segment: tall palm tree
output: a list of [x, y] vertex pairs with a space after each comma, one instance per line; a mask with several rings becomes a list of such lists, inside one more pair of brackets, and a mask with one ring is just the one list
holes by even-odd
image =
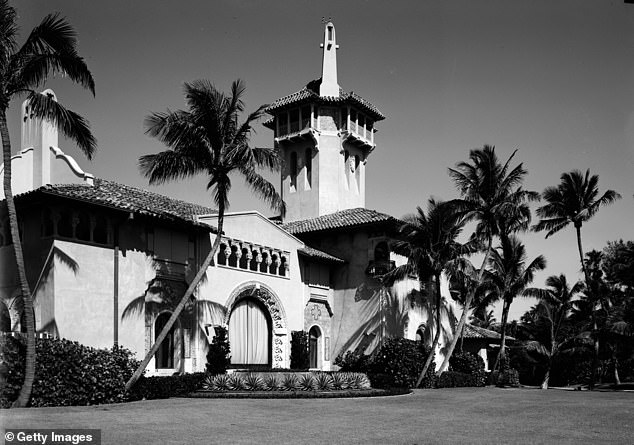
[[[575, 170], [561, 175], [560, 182], [557, 186], [548, 186], [543, 193], [543, 198], [547, 203], [536, 210], [541, 219], [532, 229], [536, 231], [547, 230], [546, 239], [571, 224], [576, 230], [579, 258], [584, 275], [586, 288], [591, 291], [591, 280], [584, 259], [584, 254], [582, 244], [581, 229], [584, 223], [597, 213], [600, 207], [608, 205], [621, 198], [620, 194], [613, 190], [608, 190], [599, 196], [598, 184], [599, 176], [595, 175], [590, 176], [589, 168], [584, 175], [581, 171]], [[595, 340], [595, 361], [593, 368], [591, 386], [593, 386], [596, 376], [599, 349], [598, 334], [595, 311], [593, 309], [593, 336]]]
[[29, 112], [33, 117], [47, 120], [61, 129], [68, 138], [74, 140], [86, 156], [90, 159], [96, 147], [96, 141], [90, 131], [88, 124], [82, 117], [59, 104], [52, 95], [44, 95], [35, 91], [45, 82], [49, 75], [59, 73], [94, 93], [94, 80], [83, 59], [78, 55], [76, 47], [76, 33], [65, 19], [56, 14], [48, 15], [31, 32], [21, 47], [17, 42], [18, 31], [16, 10], [8, 4], [8, 0], [0, 0], [0, 133], [2, 140], [4, 171], [4, 190], [9, 219], [10, 231], [24, 306], [27, 329], [27, 346], [24, 384], [14, 406], [26, 406], [29, 401], [35, 372], [35, 330], [33, 314], [33, 301], [27, 278], [12, 188], [11, 149], [6, 113], [12, 99], [22, 96], [27, 98]]
[[272, 184], [257, 172], [258, 167], [274, 171], [280, 168], [280, 159], [275, 149], [250, 146], [250, 137], [253, 124], [265, 114], [266, 105], [261, 106], [247, 116], [243, 122], [239, 122], [239, 116], [246, 109], [242, 97], [245, 91], [245, 84], [240, 80], [233, 81], [229, 95], [219, 91], [208, 80], [197, 80], [183, 85], [188, 110], [169, 111], [162, 113], [153, 113], [146, 118], [146, 132], [166, 145], [168, 149], [157, 154], [143, 155], [139, 161], [141, 171], [149, 180], [149, 184], [160, 184], [170, 181], [192, 177], [200, 174], [207, 177], [207, 187], [218, 210], [217, 233], [211, 249], [168, 321], [136, 371], [126, 384], [128, 391], [141, 375], [167, 335], [202, 279], [211, 263], [221, 241], [225, 212], [229, 205], [228, 194], [232, 184], [230, 174], [239, 173], [254, 193], [275, 209], [284, 214], [286, 206]]
[[497, 293], [503, 303], [502, 311], [500, 348], [494, 369], [505, 360], [505, 351], [506, 331], [509, 311], [515, 296], [527, 296], [525, 291], [532, 282], [536, 272], [546, 268], [546, 260], [541, 254], [527, 264], [526, 248], [515, 235], [501, 237], [501, 244], [498, 250], [494, 250], [491, 254], [490, 269], [485, 272], [489, 283], [497, 289]]
[[[460, 162], [448, 172], [460, 191], [461, 199], [454, 200], [454, 204], [460, 206], [466, 220], [478, 222], [472, 238], [479, 240], [485, 247], [483, 260], [477, 276], [477, 282], [482, 284], [484, 271], [491, 255], [493, 239], [503, 233], [522, 226], [519, 222], [530, 218], [530, 211], [526, 203], [539, 197], [537, 193], [521, 189], [521, 185], [527, 172], [522, 163], [512, 168], [510, 164], [516, 152], [515, 150], [503, 165], [499, 160], [493, 146], [486, 145], [481, 149], [470, 150], [470, 162]], [[467, 296], [461, 317], [455, 333], [461, 333], [478, 286], [474, 286]], [[447, 368], [449, 361], [460, 336], [455, 334], [438, 374]], [[505, 221], [516, 221], [512, 225]]]
[[417, 276], [421, 282], [421, 290], [424, 282], [431, 278], [435, 280], [435, 292], [436, 330], [431, 347], [431, 351], [425, 363], [416, 386], [420, 385], [430, 365], [440, 338], [441, 328], [441, 308], [442, 304], [441, 287], [441, 275], [451, 262], [463, 254], [474, 252], [473, 242], [464, 245], [456, 241], [465, 224], [465, 219], [458, 214], [455, 207], [446, 202], [437, 201], [432, 198], [428, 200], [427, 214], [418, 206], [416, 214], [405, 216], [403, 225], [400, 230], [401, 241], [394, 242], [392, 247], [394, 251], [407, 257], [407, 263], [396, 268], [385, 277], [389, 281], [405, 279], [413, 274]]
[[537, 310], [539, 316], [536, 322], [536, 326], [542, 325], [545, 334], [542, 341], [531, 342], [526, 346], [531, 350], [542, 353], [547, 359], [547, 365], [541, 388], [547, 390], [553, 361], [568, 338], [563, 332], [573, 306], [573, 302], [584, 287], [583, 283], [579, 281], [570, 286], [565, 275], [549, 276], [546, 280], [547, 289], [530, 288], [525, 291], [526, 295], [539, 299]]

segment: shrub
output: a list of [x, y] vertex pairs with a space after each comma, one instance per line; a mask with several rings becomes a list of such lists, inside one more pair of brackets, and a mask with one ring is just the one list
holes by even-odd
[[241, 375], [237, 373], [234, 373], [230, 375], [227, 381], [228, 389], [231, 390], [242, 390], [244, 387], [244, 381], [242, 375]]
[[[368, 376], [372, 382], [372, 387], [403, 387], [410, 388], [414, 387], [430, 351], [430, 348], [425, 346], [420, 342], [399, 338], [392, 338], [385, 341], [383, 345], [370, 362], [369, 367], [371, 371]], [[434, 373], [435, 365], [433, 359], [421, 386], [425, 387], [432, 387], [434, 380]]]
[[474, 386], [473, 381], [473, 376], [469, 374], [463, 372], [453, 371], [446, 371], [441, 374], [436, 383], [436, 387], [439, 388], [467, 387]]
[[450, 359], [450, 370], [459, 373], [463, 373], [470, 376], [470, 382], [467, 386], [483, 387], [486, 383], [486, 374], [484, 360], [478, 355], [468, 352], [460, 352], [453, 355]]
[[315, 382], [317, 390], [323, 390], [328, 391], [333, 389], [333, 381], [332, 377], [328, 373], [322, 372], [318, 372], [315, 376]]
[[334, 364], [340, 367], [340, 371], [361, 372], [368, 372], [370, 360], [370, 356], [349, 351], [343, 355], [341, 354], [336, 357]]
[[[86, 405], [121, 402], [129, 398], [124, 389], [125, 384], [139, 364], [128, 349], [116, 347], [112, 349], [96, 349], [63, 339], [36, 339], [36, 351], [37, 357], [34, 383], [31, 398], [31, 406], [53, 406]], [[0, 406], [7, 407], [16, 399], [24, 379], [25, 341], [20, 338], [7, 337], [3, 339], [0, 351], [6, 363], [6, 380], [0, 392]]]
[[284, 374], [284, 376], [281, 381], [280, 388], [286, 391], [294, 391], [298, 389], [299, 385], [299, 383], [297, 375], [295, 374], [289, 373], [291, 374]]
[[183, 375], [142, 377], [137, 381], [127, 396], [127, 400], [141, 400], [164, 399], [193, 392], [210, 383], [207, 379], [208, 374], [202, 373], [181, 374]]
[[306, 331], [293, 331], [291, 334], [291, 352], [290, 361], [291, 361], [290, 368], [296, 370], [304, 370], [309, 368], [309, 348], [308, 335]]
[[249, 373], [244, 376], [244, 389], [251, 391], [259, 391], [264, 389], [264, 384], [263, 380], [261, 376], [255, 373]]
[[212, 377], [211, 385], [209, 389], [216, 391], [225, 391], [229, 390], [229, 375], [225, 374], [219, 374]]
[[500, 370], [493, 371], [491, 374], [490, 379], [491, 384], [493, 384], [499, 387], [510, 386], [515, 387], [519, 387], [519, 374], [517, 370], [510, 367], [508, 359], [504, 357], [500, 364]]
[[274, 374], [267, 374], [264, 378], [263, 386], [265, 390], [270, 391], [275, 391], [279, 389], [280, 385], [278, 375]]
[[215, 330], [215, 335], [211, 343], [206, 357], [207, 361], [206, 368], [208, 373], [214, 375], [227, 373], [226, 371], [230, 363], [231, 358], [230, 353], [230, 344], [227, 337], [227, 330], [223, 327], [218, 326], [214, 328]]

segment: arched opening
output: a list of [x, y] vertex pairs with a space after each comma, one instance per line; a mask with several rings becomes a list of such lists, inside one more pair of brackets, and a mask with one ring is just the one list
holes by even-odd
[[248, 248], [242, 248], [241, 253], [241, 255], [239, 263], [239, 267], [242, 269], [248, 269], [249, 265], [249, 263], [250, 257], [249, 259], [250, 252]]
[[416, 341], [425, 342], [425, 325], [423, 324], [421, 324], [417, 329], [416, 331], [415, 338]]
[[230, 314], [228, 334], [231, 347], [231, 365], [271, 365], [271, 346], [272, 326], [270, 315], [264, 306], [255, 298], [247, 297], [235, 304]]
[[[175, 351], [176, 353], [175, 342], [176, 338], [175, 334], [176, 322], [170, 330], [164, 340], [161, 344], [155, 356], [155, 365], [156, 369], [171, 369], [175, 368]], [[155, 323], [154, 338], [155, 342], [171, 316], [170, 312], [164, 312], [157, 317]]]
[[321, 367], [320, 341], [321, 337], [321, 332], [317, 326], [313, 326], [309, 331], [309, 368], [317, 368]]
[[297, 163], [298, 159], [297, 154], [296, 152], [291, 152], [290, 157], [290, 183], [291, 191], [295, 191], [297, 187], [297, 179], [298, 167]]
[[222, 243], [219, 247], [217, 259], [219, 265], [225, 265], [227, 264], [227, 260], [226, 249], [227, 248], [226, 244]]
[[305, 149], [305, 157], [306, 177], [306, 185], [309, 190], [312, 186], [312, 149], [309, 147]]

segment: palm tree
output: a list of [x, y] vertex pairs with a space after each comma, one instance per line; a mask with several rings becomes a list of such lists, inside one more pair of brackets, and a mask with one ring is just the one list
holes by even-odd
[[564, 331], [569, 319], [574, 300], [582, 290], [584, 286], [582, 282], [578, 281], [571, 288], [565, 275], [549, 276], [546, 280], [547, 289], [527, 288], [524, 295], [540, 299], [535, 311], [537, 316], [533, 323], [538, 331], [539, 340], [530, 341], [527, 345], [528, 350], [535, 352], [546, 357], [547, 361], [546, 371], [541, 386], [542, 390], [548, 388], [550, 373], [554, 359], [568, 339]]
[[94, 93], [94, 80], [84, 61], [78, 54], [76, 48], [76, 33], [67, 21], [56, 14], [46, 16], [39, 25], [33, 29], [22, 46], [17, 46], [17, 35], [16, 10], [8, 4], [8, 0], [0, 0], [0, 134], [2, 138], [4, 171], [4, 188], [12, 242], [24, 305], [27, 330], [27, 346], [24, 384], [13, 406], [21, 407], [26, 406], [29, 401], [35, 372], [35, 330], [33, 314], [33, 301], [27, 278], [14, 201], [11, 185], [12, 176], [11, 163], [11, 146], [7, 122], [6, 113], [12, 99], [20, 96], [27, 97], [29, 113], [34, 117], [47, 120], [62, 130], [66, 137], [75, 141], [86, 156], [90, 159], [96, 147], [96, 141], [90, 131], [88, 124], [82, 117], [59, 104], [52, 95], [39, 94], [36, 90], [45, 82], [49, 75], [59, 73]]
[[284, 203], [272, 184], [262, 177], [255, 169], [263, 168], [275, 171], [280, 167], [280, 159], [276, 150], [269, 148], [251, 147], [249, 141], [253, 123], [265, 114], [266, 105], [261, 106], [247, 116], [243, 123], [239, 123], [239, 115], [246, 110], [242, 98], [246, 85], [240, 80], [233, 81], [229, 95], [219, 91], [208, 80], [197, 80], [184, 85], [184, 93], [188, 110], [169, 111], [162, 113], [153, 113], [146, 118], [146, 132], [166, 145], [168, 149], [157, 154], [143, 155], [139, 161], [141, 171], [149, 180], [149, 184], [161, 184], [169, 181], [187, 178], [200, 174], [208, 178], [207, 188], [212, 191], [212, 198], [218, 209], [217, 233], [211, 249], [168, 321], [136, 371], [126, 384], [128, 391], [141, 375], [169, 332], [205, 274], [221, 242], [225, 210], [229, 207], [228, 194], [232, 184], [230, 176], [233, 172], [240, 174], [254, 193], [283, 214], [285, 210]]
[[[609, 205], [622, 197], [613, 190], [608, 190], [599, 197], [598, 183], [599, 177], [595, 175], [590, 176], [589, 168], [584, 175], [581, 171], [577, 170], [562, 174], [558, 185], [547, 187], [542, 194], [547, 203], [536, 210], [541, 219], [532, 229], [536, 231], [547, 230], [546, 238], [558, 232], [572, 223], [576, 231], [579, 257], [584, 276], [587, 290], [591, 290], [591, 280], [584, 259], [584, 254], [582, 244], [581, 229], [583, 224], [596, 214], [600, 207]], [[595, 340], [595, 361], [593, 368], [591, 386], [593, 386], [596, 376], [599, 349], [597, 325], [595, 312], [593, 309], [593, 336]]]
[[526, 248], [515, 235], [502, 237], [499, 250], [495, 250], [491, 253], [490, 270], [485, 271], [489, 284], [495, 287], [499, 296], [503, 303], [500, 331], [501, 335], [500, 348], [494, 369], [505, 360], [505, 346], [508, 315], [512, 302], [516, 296], [528, 296], [525, 292], [527, 287], [533, 280], [536, 272], [546, 268], [546, 260], [541, 254], [527, 264]]
[[421, 290], [424, 281], [434, 277], [435, 287], [436, 330], [431, 347], [431, 351], [425, 363], [416, 385], [420, 385], [430, 365], [440, 338], [441, 329], [441, 308], [442, 304], [441, 287], [441, 275], [451, 262], [461, 255], [475, 251], [472, 243], [465, 245], [461, 244], [456, 241], [463, 228], [465, 221], [456, 211], [455, 207], [446, 202], [437, 201], [432, 198], [428, 200], [427, 214], [418, 206], [416, 214], [405, 216], [403, 225], [400, 230], [400, 234], [403, 240], [394, 242], [392, 247], [394, 251], [408, 258], [407, 263], [396, 268], [384, 277], [390, 282], [405, 279], [413, 274], [417, 276], [421, 282]]
[[[517, 223], [526, 220], [531, 216], [526, 202], [538, 199], [538, 193], [522, 190], [521, 185], [527, 172], [523, 167], [522, 163], [511, 169], [510, 164], [516, 152], [512, 154], [504, 164], [500, 163], [493, 147], [486, 145], [481, 149], [470, 150], [470, 162], [459, 162], [455, 169], [449, 169], [449, 174], [460, 191], [461, 199], [454, 201], [455, 205], [460, 206], [466, 220], [477, 222], [476, 230], [472, 237], [479, 240], [485, 247], [483, 260], [477, 276], [477, 282], [482, 284], [484, 271], [492, 251], [493, 238], [511, 230], [511, 225], [504, 221], [517, 221], [512, 226], [519, 228], [524, 224]], [[479, 286], [474, 286], [466, 297], [462, 315], [456, 330], [456, 334], [462, 331], [476, 291]], [[447, 368], [449, 361], [460, 336], [455, 334], [438, 374]]]

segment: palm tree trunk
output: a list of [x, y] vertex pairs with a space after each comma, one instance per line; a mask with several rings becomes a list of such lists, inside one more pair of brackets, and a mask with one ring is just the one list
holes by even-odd
[[506, 327], [508, 320], [508, 315], [510, 307], [510, 302], [505, 300], [503, 304], [501, 327], [500, 348], [493, 370], [497, 370], [501, 363], [506, 359], [505, 355]]
[[219, 247], [222, 238], [222, 234], [224, 218], [224, 202], [221, 198], [218, 208], [218, 221], [216, 238], [211, 249], [191, 283], [170, 317], [163, 329], [139, 366], [125, 385], [125, 390], [129, 391], [137, 380], [143, 373], [150, 360], [153, 358], [156, 353], [185, 306], [202, 279], [211, 263]]
[[11, 236], [23, 301], [23, 309], [25, 317], [27, 334], [26, 347], [25, 378], [18, 397], [12, 407], [26, 407], [29, 401], [34, 380], [36, 359], [35, 344], [35, 330], [33, 308], [33, 301], [26, 275], [26, 271], [19, 230], [16, 210], [11, 185], [12, 174], [11, 155], [11, 147], [6, 118], [6, 113], [4, 109], [0, 113], [0, 133], [2, 138], [4, 171], [3, 187], [6, 200]]
[[423, 368], [416, 383], [416, 387], [420, 386], [428, 370], [435, 355], [436, 348], [438, 344], [441, 330], [441, 320], [440, 316], [441, 310], [441, 298], [440, 277], [439, 273], [436, 277], [436, 330], [432, 344], [431, 349], [426, 360]]
[[549, 385], [549, 376], [551, 367], [551, 363], [549, 359], [549, 361], [548, 366], [543, 380], [541, 385], [541, 389], [548, 389]]
[[[470, 290], [467, 296], [461, 317], [446, 355], [439, 369], [436, 374], [438, 376], [445, 370], [447, 369], [449, 362], [459, 338], [459, 334], [463, 329], [467, 318], [468, 312], [476, 292], [476, 288]], [[489, 259], [492, 248], [492, 237], [489, 237], [487, 249], [478, 275], [478, 285], [481, 283], [485, 267]]]
[[612, 352], [612, 358], [614, 369], [614, 373], [615, 385], [620, 385], [621, 383], [619, 374], [618, 369], [617, 347], [616, 345], [615, 345]]
[[584, 260], [584, 254], [582, 246], [581, 229], [581, 225], [575, 225], [577, 237], [578, 248], [581, 264], [585, 279], [588, 295], [591, 300], [592, 317], [593, 329], [592, 333], [593, 343], [593, 355], [591, 377], [589, 388], [593, 389], [596, 382], [599, 359], [599, 344], [597, 320], [596, 321], [595, 299], [591, 285], [590, 279]]

